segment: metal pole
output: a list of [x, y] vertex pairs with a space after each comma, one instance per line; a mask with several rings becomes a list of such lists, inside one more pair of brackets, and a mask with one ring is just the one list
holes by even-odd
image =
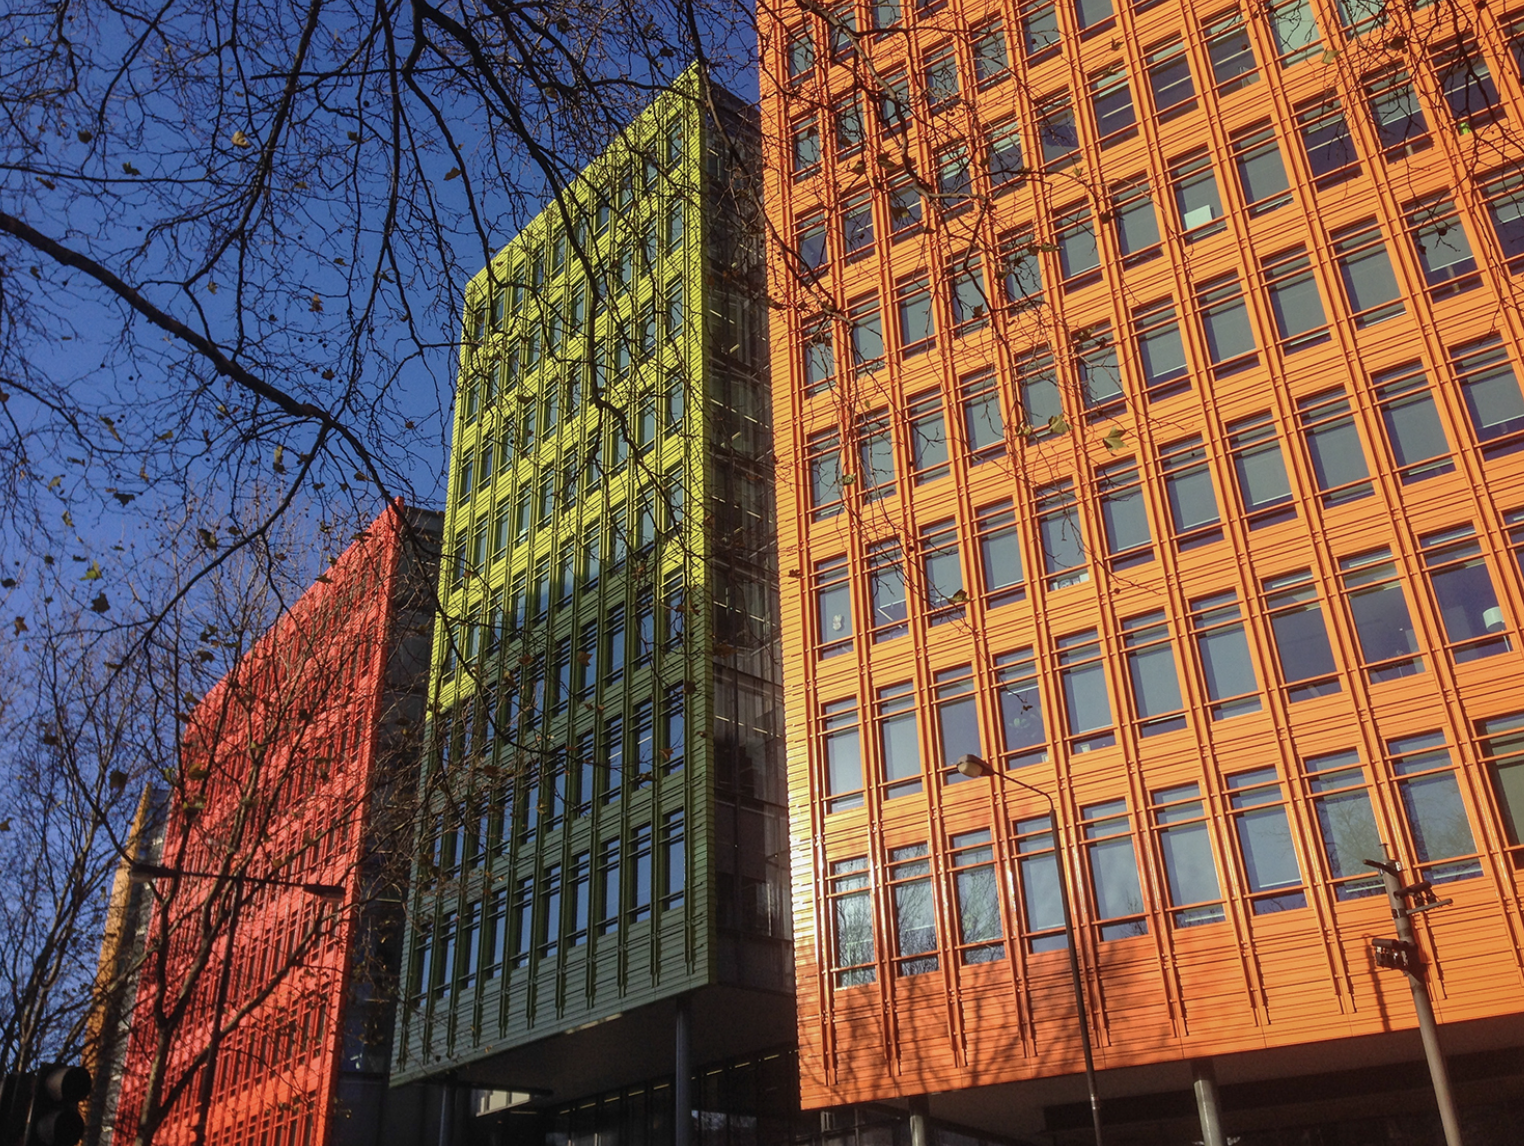
[[1215, 1071], [1211, 1059], [1192, 1060], [1193, 1086], [1202, 1133], [1202, 1146], [1228, 1146], [1222, 1125]]
[[929, 1113], [929, 1101], [926, 1095], [913, 1095], [908, 1098], [910, 1142], [910, 1146], [934, 1146]]
[[[1446, 1063], [1439, 1043], [1436, 1019], [1422, 965], [1404, 972], [1409, 981], [1422, 1041], [1447, 1146], [1463, 1146]], [[1399, 877], [1400, 861], [1379, 862], [1366, 861], [1380, 870], [1399, 940], [1408, 944], [1415, 944], [1415, 937], [1402, 893], [1402, 885]]]
[[693, 1104], [691, 1094], [691, 1019], [689, 998], [683, 996], [676, 999], [675, 1034], [675, 1057], [673, 1097], [673, 1116], [674, 1146], [689, 1146], [691, 1138]]

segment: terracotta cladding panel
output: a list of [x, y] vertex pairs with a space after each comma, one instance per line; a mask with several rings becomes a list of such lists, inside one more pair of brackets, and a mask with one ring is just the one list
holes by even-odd
[[[1077, 1070], [1066, 967], [1043, 952], [1023, 868], [1045, 800], [1003, 781], [943, 785], [937, 772], [960, 750], [1022, 765], [1014, 776], [1054, 796], [1064, 875], [1073, 887], [1092, 1026], [1107, 1066], [1302, 1042], [1411, 1026], [1406, 984], [1371, 970], [1367, 938], [1391, 927], [1382, 900], [1347, 896], [1350, 873], [1329, 850], [1331, 792], [1369, 813], [1368, 845], [1437, 874], [1454, 905], [1423, 916], [1419, 937], [1434, 960], [1445, 1021], [1522, 1011], [1519, 834], [1486, 761], [1479, 722], [1521, 710], [1524, 474], [1524, 329], [1514, 312], [1512, 194], [1492, 178], [1524, 159], [1524, 98], [1504, 17], [1390, 12], [1380, 34], [1343, 35], [1332, 6], [1314, 5], [1321, 35], [1278, 60], [1269, 17], [1255, 8], [1246, 24], [1254, 82], [1233, 76], [1206, 26], [1232, 6], [1162, 2], [1085, 36], [1061, 8], [1062, 47], [1027, 60], [1008, 37], [1011, 76], [973, 85], [973, 30], [1016, 9], [986, 2], [916, 9], [900, 34], [859, 44], [880, 78], [908, 72], [909, 124], [898, 134], [868, 115], [862, 162], [830, 138], [832, 101], [875, 80], [851, 59], [831, 63], [818, 16], [783, 8], [763, 28], [771, 289], [787, 336], [772, 338], [782, 538], [797, 918], [817, 929], [797, 943], [806, 1102], [853, 1101], [911, 1092], [928, 1079], [958, 1086]], [[927, 844], [943, 1002], [894, 980], [894, 849]], [[890, 185], [909, 170], [932, 193], [948, 146], [981, 147], [1006, 122], [1017, 124], [1027, 167], [999, 191], [979, 150], [961, 213], [922, 196], [923, 222], [891, 241]], [[971, 972], [955, 965], [960, 835], [987, 830], [1006, 961]], [[845, 991], [831, 985], [837, 935], [826, 901], [834, 861], [863, 856], [875, 982]], [[1468, 25], [1497, 94], [1491, 107], [1450, 108], [1434, 60]], [[1114, 939], [1094, 876], [1101, 839], [1131, 847], [1139, 937]], [[1246, 857], [1244, 774], [1258, 772], [1262, 806], [1284, 817], [1280, 900]], [[1395, 68], [1409, 75], [1428, 130], [1392, 150], [1370, 108]], [[1077, 164], [1038, 173], [1040, 101], [1062, 90], [1074, 97]], [[1191, 106], [1158, 115], [1145, 77], [1153, 52], [1178, 36], [1194, 89]], [[1248, 132], [1263, 125], [1277, 148], [1285, 189], [1252, 201], [1236, 166]], [[1136, 129], [1103, 138], [1088, 84], [1115, 65], [1127, 72]], [[1188, 232], [1174, 200], [1184, 161], [1199, 151], [1215, 178], [1209, 222]], [[1165, 797], [1198, 805], [1196, 891], [1183, 890]], [[1102, 329], [1113, 337], [1120, 402], [1085, 394], [1078, 367]], [[1096, 233], [1096, 269], [1063, 277], [1064, 218], [1083, 206]], [[878, 303], [884, 364], [860, 371], [853, 359], [853, 307], [871, 296]], [[928, 104], [927, 55], [946, 42], [957, 52], [960, 97], [940, 112]], [[1157, 243], [1130, 250], [1124, 185], [1148, 179]], [[1333, 98], [1346, 127], [1342, 167], [1302, 135]], [[1416, 242], [1419, 203], [1470, 249], [1448, 263]], [[955, 264], [982, 271], [985, 310], [960, 334]], [[1004, 293], [1005, 258], [1015, 250], [1040, 270], [1041, 303]], [[783, 250], [813, 211], [828, 225], [815, 270]], [[915, 759], [921, 791], [895, 793], [885, 721], [908, 710], [892, 767]], [[848, 258], [846, 213], [863, 193], [872, 207], [872, 248]], [[822, 139], [813, 172], [796, 177], [793, 131], [814, 116]], [[789, 81], [784, 47], [801, 27], [816, 36], [815, 64]], [[1492, 610], [1469, 630], [1451, 562]], [[1182, 525], [1189, 469], [1216, 519]], [[1317, 618], [1322, 640], [1288, 650], [1291, 610]], [[1147, 342], [1152, 303], [1172, 305], [1175, 343]], [[1236, 335], [1217, 323], [1226, 280], [1242, 289]], [[1416, 737], [1443, 750], [1421, 784], [1409, 755]], [[1118, 490], [1130, 490], [1134, 547], [1117, 541]], [[924, 277], [929, 309], [898, 314], [897, 301]], [[893, 564], [885, 543], [897, 543], [902, 599], [874, 575]], [[833, 339], [829, 370], [804, 349], [820, 328]], [[1441, 792], [1454, 837], [1445, 842], [1425, 792]], [[1489, 338], [1499, 358], [1483, 368], [1464, 356]], [[1125, 817], [1101, 835], [1099, 805], [1120, 803]], [[1078, 720], [1082, 687], [1106, 705]], [[1182, 895], [1221, 912], [1182, 916]], [[1240, 691], [1225, 695], [1230, 644]], [[882, 708], [908, 682], [909, 708]], [[1155, 624], [1157, 658], [1138, 659]], [[1287, 333], [1297, 304], [1310, 326]], [[988, 369], [993, 389], [967, 388]]]

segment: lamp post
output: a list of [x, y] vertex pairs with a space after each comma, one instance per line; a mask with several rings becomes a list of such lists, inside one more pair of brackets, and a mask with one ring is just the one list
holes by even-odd
[[1055, 845], [1055, 861], [1059, 868], [1058, 885], [1068, 952], [1068, 957], [1082, 1049], [1095, 1146], [1103, 1146], [1103, 1131], [1092, 1044], [1088, 1027], [1089, 1014], [1079, 961], [1077, 939], [1068, 887], [1068, 865], [1064, 862], [1059, 842], [1059, 827], [1055, 804], [1050, 794], [1021, 780], [1006, 772], [997, 771], [981, 758], [973, 754], [965, 754], [956, 761], [955, 768], [962, 775], [972, 778], [991, 776], [1007, 781], [1043, 798], [1048, 804]]
[[132, 883], [143, 884], [159, 879], [197, 878], [204, 879], [225, 879], [233, 883], [233, 896], [228, 918], [226, 950], [219, 972], [213, 1007], [213, 1019], [208, 1039], [206, 1060], [198, 1092], [198, 1105], [194, 1141], [197, 1146], [205, 1146], [207, 1125], [222, 1037], [222, 1019], [230, 988], [237, 928], [243, 905], [245, 885], [276, 887], [299, 890], [327, 903], [341, 903], [348, 892], [342, 884], [295, 881], [233, 873], [217, 873], [174, 868], [138, 861], [130, 861], [128, 878]]

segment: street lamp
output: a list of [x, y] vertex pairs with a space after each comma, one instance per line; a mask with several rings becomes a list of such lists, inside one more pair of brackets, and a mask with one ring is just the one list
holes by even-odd
[[128, 879], [135, 884], [146, 884], [158, 879], [196, 878], [201, 879], [225, 879], [233, 884], [233, 900], [227, 916], [226, 952], [220, 968], [213, 1006], [213, 1018], [206, 1049], [206, 1058], [200, 1083], [194, 1141], [197, 1146], [205, 1146], [208, 1120], [221, 1045], [223, 1016], [230, 988], [237, 928], [243, 905], [245, 885], [296, 889], [328, 903], [342, 903], [348, 892], [342, 884], [295, 881], [236, 873], [217, 873], [169, 867], [132, 859], [128, 865]]
[[1043, 798], [1048, 804], [1055, 845], [1055, 861], [1059, 868], [1058, 886], [1067, 945], [1072, 984], [1076, 1007], [1092, 1121], [1095, 1146], [1103, 1146], [1103, 1132], [1092, 1045], [1088, 1025], [1088, 1009], [1078, 956], [1078, 947], [1068, 889], [1068, 867], [1061, 852], [1058, 819], [1052, 796], [1043, 790], [1028, 784], [1009, 773], [995, 770], [982, 757], [966, 753], [955, 762], [956, 771], [967, 777], [976, 778], [992, 776], [1014, 784]]

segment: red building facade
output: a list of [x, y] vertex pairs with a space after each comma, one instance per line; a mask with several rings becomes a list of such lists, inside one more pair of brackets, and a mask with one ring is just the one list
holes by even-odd
[[[763, 26], [763, 115], [773, 233], [774, 359], [801, 1060], [807, 1106], [931, 1095], [932, 1112], [1014, 1132], [1054, 1127], [1083, 1092], [1058, 881], [1072, 888], [1088, 1022], [1106, 1093], [1117, 1098], [1189, 1087], [1188, 1062], [1211, 1063], [1230, 1086], [1415, 1058], [1414, 1013], [1402, 975], [1373, 968], [1369, 939], [1393, 933], [1387, 905], [1363, 860], [1392, 857], [1454, 902], [1420, 917], [1419, 938], [1450, 1047], [1460, 1053], [1515, 1046], [1524, 997], [1519, 727], [1523, 726], [1524, 336], [1514, 272], [1524, 254], [1524, 10], [1432, 4], [937, 0], [770, 9]], [[967, 752], [1014, 779], [966, 780], [950, 769]]]
[[213, 1146], [311, 1146], [408, 1141], [419, 1128], [416, 1097], [385, 1093], [400, 933], [430, 631], [430, 586], [436, 575], [439, 515], [397, 506], [384, 512], [188, 714], [160, 864], [153, 873], [154, 913], [140, 970], [112, 1135], [116, 1142], [197, 1143]]

